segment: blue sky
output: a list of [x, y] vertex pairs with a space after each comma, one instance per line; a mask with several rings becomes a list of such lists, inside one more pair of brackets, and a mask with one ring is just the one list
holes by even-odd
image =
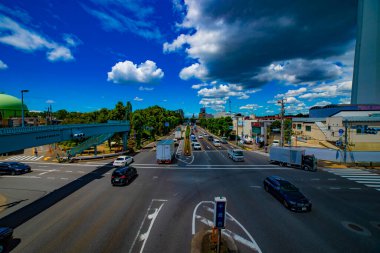
[[208, 113], [229, 110], [228, 101], [231, 101], [231, 111], [245, 114], [270, 115], [279, 113], [278, 99], [286, 97], [286, 113], [306, 113], [311, 106], [335, 103], [349, 103], [355, 43], [357, 1], [319, 1], [310, 6], [307, 1], [261, 1], [241, 0], [237, 1], [191, 0], [139, 0], [133, 1], [111, 0], [51, 1], [44, 0], [24, 1], [6, 0], [0, 2], [0, 92], [19, 97], [22, 89], [31, 90], [23, 97], [30, 110], [43, 111], [52, 103], [53, 110], [65, 109], [69, 111], [89, 112], [105, 108], [113, 108], [118, 101], [131, 101], [134, 110], [156, 105], [172, 110], [182, 108], [187, 115], [198, 114], [200, 108], [205, 106]]

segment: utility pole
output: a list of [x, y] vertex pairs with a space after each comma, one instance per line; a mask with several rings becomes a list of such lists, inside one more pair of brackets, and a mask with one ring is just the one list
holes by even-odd
[[286, 102], [286, 98], [284, 98], [282, 99], [277, 101], [281, 106], [281, 114], [280, 112], [281, 120], [281, 133], [280, 146], [283, 147], [284, 145], [284, 116], [285, 112], [284, 103]]
[[347, 153], [348, 137], [347, 131], [348, 129], [348, 121], [346, 120], [344, 120], [344, 124], [345, 130], [344, 135], [345, 133], [344, 140], [344, 163], [348, 162], [347, 161]]

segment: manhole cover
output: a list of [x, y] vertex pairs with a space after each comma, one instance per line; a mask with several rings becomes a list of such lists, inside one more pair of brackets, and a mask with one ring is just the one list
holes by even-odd
[[359, 225], [352, 222], [344, 221], [343, 220], [342, 224], [344, 227], [352, 232], [354, 232], [361, 235], [369, 236], [371, 235], [370, 231], [363, 227]]

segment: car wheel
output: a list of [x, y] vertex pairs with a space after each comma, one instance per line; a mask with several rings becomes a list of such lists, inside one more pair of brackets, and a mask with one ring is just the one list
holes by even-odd
[[286, 201], [285, 199], [283, 202], [283, 203], [286, 208], [289, 209], [289, 205]]
[[264, 187], [265, 191], [268, 192], [269, 192], [269, 189], [267, 184], [265, 184]]
[[309, 169], [309, 167], [305, 165], [304, 164], [303, 169], [306, 171], [310, 170]]

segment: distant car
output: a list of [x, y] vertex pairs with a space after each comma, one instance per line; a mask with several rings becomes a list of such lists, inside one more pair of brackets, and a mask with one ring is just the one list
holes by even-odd
[[229, 158], [230, 158], [234, 161], [244, 161], [244, 155], [243, 150], [239, 149], [229, 149], [227, 152]]
[[287, 208], [293, 211], [311, 211], [312, 207], [311, 201], [300, 192], [299, 189], [288, 181], [278, 176], [269, 176], [263, 182], [265, 190], [270, 193], [278, 199]]
[[199, 134], [201, 135], [198, 135], [199, 140], [200, 139], [203, 139], [203, 135]]
[[213, 136], [210, 135], [210, 137], [209, 135], [207, 139], [210, 141], [213, 141], [214, 140]]
[[17, 162], [1, 162], [0, 165], [0, 174], [9, 174], [14, 175], [26, 173], [31, 172], [31, 167], [28, 165], [23, 163]]
[[273, 140], [272, 145], [273, 146], [279, 146], [280, 145], [280, 141], [278, 140]]
[[201, 145], [197, 142], [193, 144], [193, 149], [196, 150], [201, 150]]
[[229, 143], [227, 141], [227, 137], [221, 137], [220, 142], [224, 144], [225, 144]]
[[213, 145], [216, 147], [220, 147], [221, 145], [220, 141], [218, 139], [214, 139], [213, 141]]
[[127, 156], [120, 156], [113, 162], [113, 166], [125, 166], [130, 164], [135, 161], [134, 160], [133, 157]]
[[111, 179], [111, 183], [113, 186], [118, 185], [127, 185], [131, 180], [137, 176], [137, 171], [134, 167], [130, 166], [125, 166], [127, 167], [123, 167], [115, 169], [112, 174]]
[[13, 229], [8, 227], [0, 227], [0, 253], [7, 252], [9, 246], [13, 238]]

